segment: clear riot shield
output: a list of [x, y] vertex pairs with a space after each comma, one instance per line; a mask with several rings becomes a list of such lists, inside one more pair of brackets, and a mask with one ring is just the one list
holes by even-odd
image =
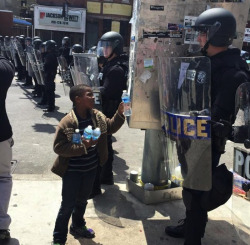
[[38, 50], [34, 50], [34, 56], [36, 63], [36, 64], [38, 71], [40, 79], [41, 85], [45, 85], [44, 72], [44, 63], [43, 61], [41, 52]]
[[75, 53], [73, 54], [74, 64], [74, 69], [73, 67], [74, 73], [74, 85], [81, 84], [85, 84], [91, 86], [93, 90], [95, 98], [95, 107], [99, 110], [101, 110], [101, 95], [99, 87], [100, 86], [99, 77], [99, 73], [97, 57], [95, 54], [81, 53]]
[[170, 179], [174, 186], [181, 186], [192, 189], [197, 190], [207, 191], [211, 189], [211, 166], [212, 162], [211, 155], [211, 131], [209, 123], [206, 121], [210, 119], [210, 60], [206, 57], [177, 57], [179, 58], [159, 57], [160, 75], [159, 80], [161, 111], [161, 118], [162, 124], [165, 134], [165, 155], [167, 166], [167, 171]]
[[37, 64], [35, 57], [35, 49], [33, 47], [29, 47], [29, 49], [27, 49], [27, 55], [30, 66], [32, 70], [32, 72], [34, 75], [36, 79], [38, 84], [40, 85], [44, 85], [43, 84], [41, 80], [40, 75]]
[[250, 83], [243, 83], [237, 90], [235, 98], [235, 122], [233, 126], [234, 130], [234, 156], [233, 171], [234, 177], [233, 184], [232, 207], [232, 217], [233, 223], [241, 240], [245, 242], [246, 244], [250, 244], [250, 201]]
[[12, 59], [14, 62], [15, 67], [19, 66], [18, 65], [16, 58], [16, 54], [15, 56], [16, 52], [16, 51], [14, 43], [14, 39], [11, 39], [11, 48], [10, 52], [11, 50], [11, 55]]
[[61, 56], [57, 58], [59, 66], [59, 69], [63, 84], [65, 95], [67, 95], [69, 93], [70, 87], [74, 86], [73, 85], [72, 79], [71, 77], [71, 73], [66, 60], [65, 57]]
[[16, 39], [14, 42], [15, 49], [17, 50], [18, 55], [21, 62], [22, 66], [26, 67], [26, 56], [21, 43]]

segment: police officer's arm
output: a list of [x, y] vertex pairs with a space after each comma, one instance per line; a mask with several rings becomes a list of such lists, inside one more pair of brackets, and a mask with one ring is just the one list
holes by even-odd
[[246, 74], [243, 71], [235, 72], [235, 70], [230, 70], [232, 71], [227, 72], [222, 79], [222, 82], [220, 91], [217, 91], [217, 95], [211, 109], [212, 120], [217, 121], [221, 119], [229, 121], [233, 123], [234, 119], [235, 103], [235, 97], [236, 91], [240, 84], [247, 80]]

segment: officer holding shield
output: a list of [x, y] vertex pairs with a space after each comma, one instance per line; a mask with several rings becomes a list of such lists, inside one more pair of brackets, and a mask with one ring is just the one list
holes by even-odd
[[[247, 75], [248, 67], [246, 63], [240, 56], [240, 49], [228, 47], [232, 44], [236, 31], [236, 21], [232, 13], [222, 8], [214, 8], [204, 11], [197, 19], [194, 28], [198, 33], [198, 41], [201, 47], [202, 54], [210, 58], [211, 64], [211, 127], [212, 155], [212, 174], [219, 163], [220, 157], [225, 151], [226, 138], [230, 137], [231, 131], [231, 126], [234, 122], [235, 94], [239, 85], [247, 80]], [[165, 232], [169, 235], [175, 237], [185, 237], [185, 245], [197, 245], [201, 244], [201, 239], [204, 235], [207, 221], [207, 209], [202, 205], [201, 200], [205, 194], [205, 191], [201, 191], [185, 188], [183, 188], [183, 199], [186, 209], [186, 218], [182, 220], [181, 224], [177, 226], [167, 226]], [[204, 169], [204, 171], [211, 171], [210, 169]]]

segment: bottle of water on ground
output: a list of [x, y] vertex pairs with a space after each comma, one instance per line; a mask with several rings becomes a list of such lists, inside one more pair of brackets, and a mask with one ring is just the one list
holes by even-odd
[[124, 91], [123, 89], [122, 100], [124, 103], [124, 115], [126, 116], [130, 116], [132, 113], [131, 106], [131, 102], [130, 97], [125, 89]]
[[89, 126], [84, 129], [84, 131], [83, 135], [86, 140], [87, 140], [91, 139], [92, 135], [92, 130], [93, 132], [92, 127], [90, 124]]
[[97, 127], [97, 128], [93, 130], [92, 135], [92, 139], [95, 140], [96, 140], [100, 137], [101, 133], [100, 128]]
[[80, 130], [79, 129], [75, 129], [75, 130], [74, 134], [73, 132], [72, 143], [77, 144], [81, 144], [81, 137]]

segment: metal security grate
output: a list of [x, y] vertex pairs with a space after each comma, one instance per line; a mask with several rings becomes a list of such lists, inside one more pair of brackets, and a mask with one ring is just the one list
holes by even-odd
[[18, 161], [16, 160], [12, 160], [11, 163], [11, 174], [13, 174], [18, 164]]

